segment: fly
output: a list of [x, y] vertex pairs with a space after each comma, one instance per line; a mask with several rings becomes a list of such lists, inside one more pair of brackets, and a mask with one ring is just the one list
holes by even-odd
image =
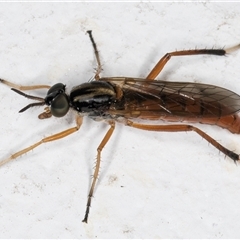
[[[102, 68], [97, 47], [92, 35], [92, 31], [86, 31], [89, 35], [94, 51], [97, 62], [97, 67], [94, 81], [81, 84], [73, 88], [70, 93], [66, 93], [64, 84], [58, 83], [52, 86], [44, 85], [25, 86], [17, 85], [6, 80], [0, 79], [0, 82], [9, 86], [15, 92], [25, 97], [36, 101], [28, 105], [19, 111], [22, 112], [32, 107], [39, 106], [46, 106], [43, 113], [39, 115], [39, 119], [46, 119], [52, 116], [57, 117], [64, 117], [70, 109], [76, 111], [76, 126], [50, 136], [46, 137], [32, 145], [15, 153], [8, 158], [0, 162], [0, 166], [26, 153], [44, 143], [57, 140], [65, 137], [79, 130], [82, 124], [83, 117], [87, 116], [94, 120], [101, 120], [109, 123], [109, 129], [102, 140], [97, 149], [97, 160], [88, 197], [85, 215], [83, 221], [87, 223], [92, 198], [99, 173], [101, 158], [101, 152], [109, 140], [115, 128], [115, 123], [121, 123], [127, 126], [143, 130], [165, 132], [179, 132], [194, 131], [206, 140], [216, 148], [235, 162], [239, 160], [239, 155], [221, 145], [210, 136], [198, 128], [185, 123], [198, 123], [216, 125], [226, 129], [233, 133], [240, 134], [240, 117], [238, 113], [240, 109], [240, 96], [232, 91], [214, 85], [185, 82], [170, 82], [153, 80], [157, 77], [171, 57], [175, 56], [198, 55], [214, 55], [223, 56], [240, 48], [240, 44], [234, 47], [226, 49], [200, 49], [176, 51], [168, 53], [162, 57], [145, 79], [121, 77], [102, 78], [100, 75]], [[33, 96], [26, 94], [21, 91], [40, 89], [47, 88], [48, 90], [45, 98]], [[167, 125], [138, 123], [140, 119], [156, 121], [162, 120], [173, 123]], [[172, 122], [181, 122], [176, 124]]]

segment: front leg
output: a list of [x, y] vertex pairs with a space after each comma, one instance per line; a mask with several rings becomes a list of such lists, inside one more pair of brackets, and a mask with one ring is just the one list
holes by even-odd
[[76, 119], [76, 126], [68, 129], [64, 131], [58, 133], [44, 138], [38, 142], [28, 147], [17, 152], [13, 154], [8, 158], [0, 162], [0, 167], [5, 164], [11, 161], [28, 152], [32, 150], [37, 147], [43, 143], [47, 143], [48, 142], [57, 140], [65, 137], [79, 130], [82, 124], [83, 117], [77, 116]]
[[49, 89], [51, 87], [48, 85], [38, 85], [26, 86], [18, 85], [3, 79], [0, 79], [0, 82], [12, 88], [24, 91], [27, 90], [32, 90], [45, 88]]

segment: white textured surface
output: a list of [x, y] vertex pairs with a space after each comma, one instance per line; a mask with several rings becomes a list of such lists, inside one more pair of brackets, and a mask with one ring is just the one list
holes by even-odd
[[[86, 120], [79, 132], [65, 139], [41, 146], [0, 169], [0, 238], [7, 238], [194, 238], [236, 238], [240, 236], [239, 220], [240, 212], [240, 168], [194, 133], [156, 133], [139, 131], [118, 125], [112, 139], [103, 151], [101, 173], [93, 201], [88, 224], [82, 223], [97, 147], [108, 127], [103, 123]], [[22, 85], [66, 83], [69, 89], [75, 85], [88, 81], [94, 74], [95, 61], [91, 44], [85, 32], [91, 28], [99, 48], [104, 68], [103, 76], [115, 76], [146, 77], [150, 70], [164, 53], [178, 49], [232, 46], [240, 42], [240, 3], [211, 3], [204, 3], [0, 3], [0, 77]], [[1, 159], [37, 141], [41, 138], [62, 130], [74, 125], [74, 116], [70, 113], [66, 118], [41, 121], [36, 118], [42, 109], [31, 109], [20, 115], [17, 111], [30, 102], [1, 85], [0, 89], [1, 116], [0, 149]], [[203, 82], [222, 86], [240, 93], [240, 53], [235, 53], [227, 57], [205, 56], [173, 58], [158, 79]], [[225, 130], [215, 127], [197, 125], [225, 146], [240, 152], [240, 136], [234, 135]], [[44, 96], [44, 91], [36, 91], [36, 94]]]

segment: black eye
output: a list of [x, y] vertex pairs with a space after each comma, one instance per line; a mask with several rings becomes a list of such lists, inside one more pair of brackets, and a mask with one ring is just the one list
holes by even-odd
[[63, 90], [64, 93], [65, 91], [65, 85], [61, 83], [58, 83], [54, 85], [48, 90], [47, 95], [51, 94], [52, 93], [60, 91], [58, 90]]
[[69, 108], [69, 101], [67, 95], [64, 93], [62, 93], [60, 94], [54, 98], [51, 104], [51, 112], [53, 116], [58, 117], [63, 117], [68, 112]]

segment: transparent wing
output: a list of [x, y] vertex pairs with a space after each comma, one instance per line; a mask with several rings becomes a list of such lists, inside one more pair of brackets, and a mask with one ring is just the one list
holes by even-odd
[[236, 113], [240, 110], [240, 96], [232, 91], [212, 85], [196, 83], [182, 82], [151, 81], [142, 79], [128, 78], [103, 78], [101, 80], [110, 82], [121, 88], [123, 92], [123, 96], [121, 100], [113, 105], [111, 108], [121, 115], [128, 117], [137, 117], [151, 119], [178, 118], [177, 121], [181, 121], [187, 118], [191, 119], [208, 118], [218, 118]]

